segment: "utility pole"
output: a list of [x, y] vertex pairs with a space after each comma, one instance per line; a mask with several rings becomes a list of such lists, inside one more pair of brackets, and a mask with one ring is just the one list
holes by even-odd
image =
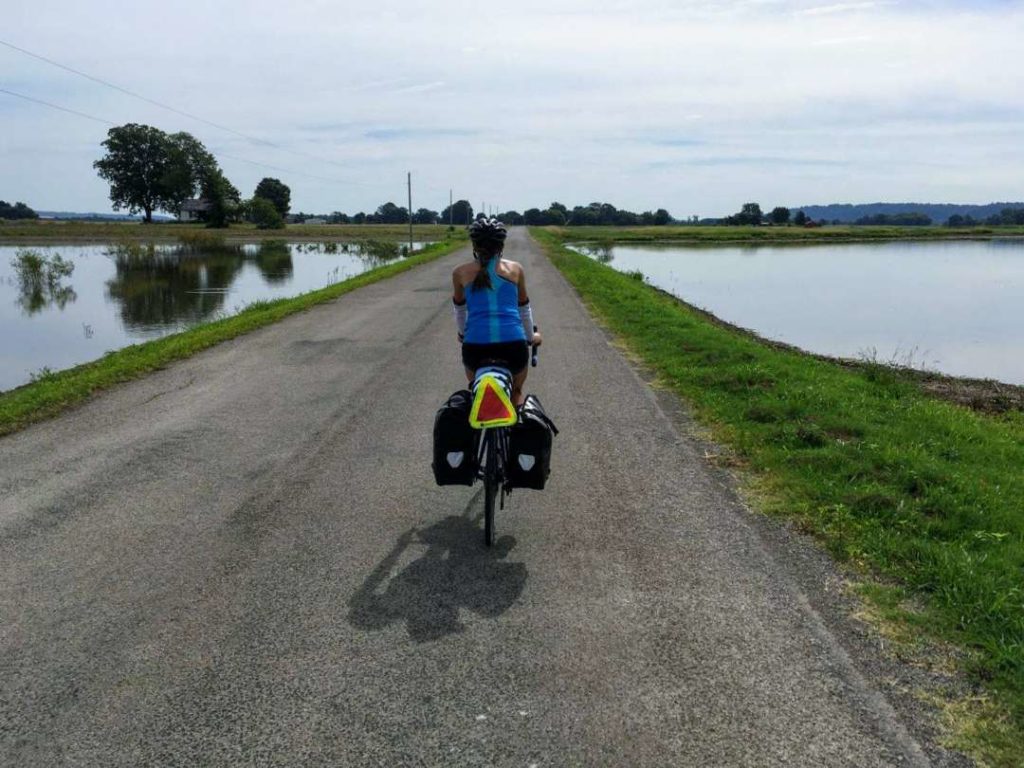
[[408, 206], [409, 228], [409, 248], [408, 255], [411, 256], [413, 252], [413, 216], [411, 190], [411, 172], [407, 172], [408, 196]]
[[453, 192], [450, 188], [449, 201], [449, 220], [450, 218], [449, 226], [453, 228]]

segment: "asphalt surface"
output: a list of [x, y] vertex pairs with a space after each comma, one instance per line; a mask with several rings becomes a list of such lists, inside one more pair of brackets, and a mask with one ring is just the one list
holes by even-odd
[[884, 698], [863, 675], [718, 475], [707, 466], [701, 445], [668, 419], [652, 391], [597, 327], [566, 283], [523, 232], [514, 232], [505, 255], [525, 263], [533, 304], [547, 342], [527, 383], [559, 425], [550, 484], [543, 492], [517, 491], [498, 518], [499, 546], [492, 552], [481, 547], [479, 487], [437, 488], [430, 472], [430, 427], [438, 403], [463, 384], [449, 300], [450, 272], [466, 251], [368, 287], [97, 397], [82, 408], [0, 440], [0, 764], [7, 766], [277, 765], [712, 766], [926, 766], [927, 758]]

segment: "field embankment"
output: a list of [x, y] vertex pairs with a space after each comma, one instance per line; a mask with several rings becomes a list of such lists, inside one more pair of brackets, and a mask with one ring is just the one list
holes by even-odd
[[810, 228], [794, 226], [666, 226], [636, 227], [558, 227], [550, 229], [563, 238], [579, 243], [610, 245], [617, 243], [669, 243], [682, 245], [765, 244], [831, 243], [906, 240], [988, 239], [995, 237], [1024, 237], [1024, 227], [1012, 226], [990, 226], [967, 228], [953, 228], [938, 226], [920, 227], [830, 225]]
[[321, 303], [331, 300], [362, 286], [388, 278], [424, 263], [449, 254], [466, 244], [467, 238], [461, 234], [416, 252], [414, 256], [374, 269], [333, 285], [290, 298], [252, 304], [242, 311], [230, 317], [198, 325], [187, 330], [109, 353], [98, 360], [55, 373], [45, 372], [30, 383], [0, 394], [0, 437], [31, 423], [54, 415], [115, 384], [139, 377], [219, 343], [272, 323]]
[[[993, 765], [1020, 765], [1024, 752], [1024, 486], [1024, 413], [1012, 410], [998, 416], [980, 413], [932, 398], [911, 381], [883, 365], [852, 368], [768, 344], [716, 322], [638, 280], [564, 247], [558, 230], [533, 233], [594, 314], [654, 372], [662, 384], [684, 398], [742, 468], [752, 504], [763, 511], [793, 519], [866, 578], [860, 591], [904, 652], [933, 660], [937, 648], [957, 648], [942, 659], [964, 672], [979, 694], [965, 700], [961, 691], [946, 713], [955, 713], [954, 743]], [[574, 241], [584, 233], [569, 229]]]
[[[378, 224], [356, 225], [289, 225], [284, 229], [259, 229], [253, 224], [236, 224], [224, 229], [208, 229], [203, 224], [119, 222], [115, 221], [68, 221], [56, 220], [7, 222], [0, 220], [0, 242], [9, 244], [74, 241], [179, 239], [192, 233], [201, 238], [205, 232], [219, 239], [240, 240], [286, 239], [291, 240], [311, 239], [320, 241], [378, 239], [405, 241], [409, 235], [408, 225], [386, 225]], [[449, 230], [443, 225], [413, 225], [413, 239], [417, 241], [437, 241], [443, 239]]]

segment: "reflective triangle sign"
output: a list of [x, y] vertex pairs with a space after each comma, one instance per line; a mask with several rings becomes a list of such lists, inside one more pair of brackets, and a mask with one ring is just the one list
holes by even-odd
[[514, 425], [517, 421], [517, 414], [504, 388], [493, 376], [483, 375], [479, 380], [470, 414], [470, 425], [477, 429], [508, 426]]

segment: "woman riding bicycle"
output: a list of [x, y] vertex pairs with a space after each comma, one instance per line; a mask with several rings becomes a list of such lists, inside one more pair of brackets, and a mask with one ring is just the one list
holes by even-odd
[[528, 373], [529, 345], [541, 345], [541, 335], [535, 331], [531, 308], [525, 282], [525, 271], [519, 263], [503, 259], [502, 254], [507, 233], [505, 226], [496, 219], [479, 218], [469, 226], [475, 261], [460, 265], [453, 272], [453, 307], [468, 381], [472, 383], [477, 369], [486, 365], [503, 365], [513, 373], [513, 401], [517, 406], [523, 403], [523, 387]]

